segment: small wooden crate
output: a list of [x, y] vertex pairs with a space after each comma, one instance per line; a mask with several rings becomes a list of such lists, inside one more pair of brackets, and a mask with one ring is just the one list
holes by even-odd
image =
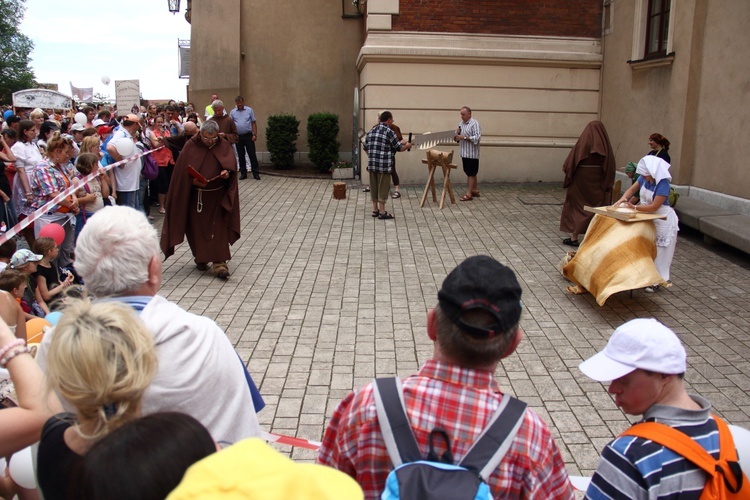
[[333, 182], [333, 198], [339, 200], [346, 199], [346, 182]]

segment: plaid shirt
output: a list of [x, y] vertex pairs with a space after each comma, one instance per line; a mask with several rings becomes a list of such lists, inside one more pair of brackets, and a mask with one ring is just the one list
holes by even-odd
[[[502, 400], [503, 396], [491, 372], [467, 369], [430, 359], [418, 373], [403, 380], [404, 399], [413, 431], [423, 456], [427, 455], [429, 434], [436, 426], [445, 429], [451, 438], [451, 447], [456, 463], [463, 458], [489, 421]], [[338, 406], [327, 426], [317, 462], [340, 470], [350, 475], [359, 483], [368, 499], [378, 499], [385, 487], [386, 478], [392, 467], [379, 427], [372, 383], [348, 395]], [[522, 424], [508, 452], [490, 477], [489, 485], [495, 498], [556, 499], [574, 499], [574, 494], [563, 460], [547, 426], [533, 411], [527, 410]]]
[[370, 130], [366, 137], [364, 148], [368, 155], [368, 171], [376, 173], [391, 173], [394, 157], [396, 152], [401, 150], [402, 146], [397, 138], [396, 133], [383, 122], [381, 122]]
[[[51, 193], [59, 193], [65, 190], [70, 184], [70, 182], [62, 171], [55, 167], [49, 160], [45, 160], [36, 166], [29, 177], [30, 185], [34, 198], [30, 206], [32, 210], [37, 210], [53, 198]], [[55, 211], [60, 206], [56, 206], [49, 210], [51, 212]]]

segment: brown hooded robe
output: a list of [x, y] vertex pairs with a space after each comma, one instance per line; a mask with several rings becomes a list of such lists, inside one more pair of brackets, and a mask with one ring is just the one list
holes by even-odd
[[[232, 258], [228, 247], [240, 238], [240, 215], [239, 210], [237, 168], [232, 146], [225, 139], [221, 139], [210, 149], [200, 140], [200, 133], [196, 135], [187, 141], [175, 165], [166, 200], [166, 211], [161, 238], [161, 248], [166, 258], [174, 254], [174, 247], [181, 243], [186, 235], [196, 263], [223, 262]], [[192, 184], [193, 179], [187, 172], [187, 166], [191, 166], [207, 179], [217, 176], [224, 170], [231, 171], [228, 179], [215, 179], [202, 189]], [[199, 194], [202, 199], [202, 211], [198, 211]]]
[[563, 185], [567, 190], [560, 221], [560, 231], [572, 234], [585, 234], [589, 224], [594, 214], [583, 210], [586, 205], [594, 207], [610, 204], [610, 195], [615, 175], [616, 163], [613, 151], [604, 125], [599, 121], [592, 121], [586, 127], [565, 161], [563, 167], [565, 178]]

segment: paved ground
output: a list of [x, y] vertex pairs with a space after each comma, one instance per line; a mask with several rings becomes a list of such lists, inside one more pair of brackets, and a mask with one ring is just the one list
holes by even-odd
[[[686, 380], [693, 390], [714, 402], [716, 412], [738, 425], [750, 426], [750, 258], [744, 254], [705, 246], [698, 237], [681, 233], [672, 270], [673, 288], [656, 293], [617, 294], [600, 308], [590, 295], [568, 295], [557, 265], [566, 252], [558, 226], [563, 190], [551, 185], [482, 185], [482, 198], [439, 209], [433, 202], [419, 209], [420, 187], [402, 189], [403, 197], [387, 205], [397, 218], [392, 221], [372, 220], [369, 196], [352, 180], [347, 200], [333, 200], [331, 181], [263, 176], [262, 181], [241, 181], [243, 237], [233, 248], [232, 276], [226, 283], [195, 269], [186, 243], [165, 264], [162, 294], [191, 311], [212, 317], [223, 327], [248, 366], [269, 405], [258, 415], [265, 430], [319, 441], [336, 403], [354, 388], [377, 376], [412, 374], [432, 352], [425, 330], [426, 310], [435, 304], [437, 291], [446, 274], [467, 256], [488, 253], [514, 269], [524, 290], [522, 326], [526, 335], [517, 352], [501, 364], [497, 373], [502, 388], [528, 402], [551, 427], [571, 474], [591, 475], [603, 445], [629, 424], [600, 384], [589, 381], [576, 369], [579, 362], [601, 348], [615, 327], [634, 317], [655, 317], [674, 329], [688, 347], [690, 365]], [[291, 456], [304, 461], [315, 457], [311, 451], [293, 449]]]

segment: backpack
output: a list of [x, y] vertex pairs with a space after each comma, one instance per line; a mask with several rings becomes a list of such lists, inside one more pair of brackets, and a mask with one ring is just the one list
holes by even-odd
[[144, 178], [151, 181], [155, 180], [158, 176], [159, 168], [151, 153], [142, 156], [142, 171], [141, 173]]
[[712, 415], [718, 427], [720, 447], [720, 455], [718, 460], [714, 458], [701, 446], [687, 435], [666, 425], [655, 422], [644, 422], [636, 424], [621, 434], [650, 440], [667, 448], [680, 455], [705, 471], [709, 476], [701, 496], [700, 500], [719, 499], [723, 500], [746, 499], [750, 498], [750, 485], [740, 466], [733, 438], [729, 428], [725, 422], [716, 416]]
[[[434, 428], [429, 437], [430, 450], [425, 460], [421, 455], [404, 407], [401, 383], [397, 377], [375, 379], [373, 386], [379, 424], [391, 461], [395, 468], [388, 474], [385, 490], [382, 495], [382, 500], [395, 500], [400, 498], [425, 500], [443, 498], [449, 498], [453, 500], [493, 498], [487, 481], [510, 447], [522, 423], [527, 404], [506, 394], [499, 407], [488, 424], [460, 463], [453, 465], [449, 437], [444, 429]], [[447, 450], [439, 458], [433, 445], [436, 438], [443, 438]]]

